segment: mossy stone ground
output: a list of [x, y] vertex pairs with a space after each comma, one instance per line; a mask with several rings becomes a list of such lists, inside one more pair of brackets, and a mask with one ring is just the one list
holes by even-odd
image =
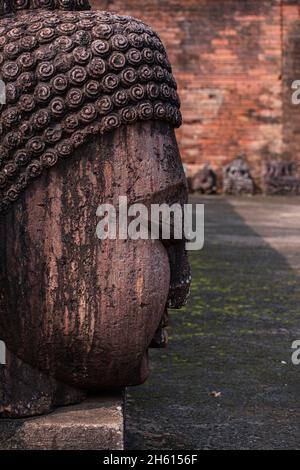
[[144, 386], [129, 388], [127, 412], [127, 449], [300, 449], [299, 391], [300, 387], [300, 367], [291, 363], [292, 342], [300, 338], [300, 209], [300, 199], [272, 198], [242, 198], [207, 197], [193, 198], [193, 202], [205, 203], [206, 239], [203, 251], [190, 253], [193, 275], [190, 301], [182, 311], [170, 311], [170, 343], [167, 350], [151, 350], [152, 374]]

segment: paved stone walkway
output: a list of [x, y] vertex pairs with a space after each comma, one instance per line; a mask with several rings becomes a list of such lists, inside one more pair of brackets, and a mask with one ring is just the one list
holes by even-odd
[[300, 199], [272, 198], [237, 198], [207, 197], [193, 200], [205, 203], [206, 217], [206, 242], [202, 251], [191, 256], [194, 277], [190, 302], [183, 311], [171, 311], [170, 345], [166, 351], [151, 351], [153, 371], [150, 379], [145, 385], [130, 389], [127, 416], [127, 449], [300, 449], [300, 367], [291, 363], [292, 342], [300, 338]]

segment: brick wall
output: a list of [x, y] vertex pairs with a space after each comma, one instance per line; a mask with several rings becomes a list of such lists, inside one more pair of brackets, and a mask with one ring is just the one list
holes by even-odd
[[286, 2], [283, 12], [283, 34], [284, 38], [283, 43], [283, 96], [283, 154], [286, 159], [298, 161], [300, 170], [300, 105], [296, 106], [292, 104], [291, 95], [291, 85], [294, 80], [300, 80], [300, 28], [298, 0]]
[[159, 33], [167, 48], [179, 86], [184, 120], [184, 126], [176, 132], [183, 159], [194, 170], [208, 161], [219, 173], [225, 163], [241, 154], [246, 158], [259, 184], [263, 161], [275, 158], [291, 158], [300, 160], [300, 107], [291, 106], [290, 82], [300, 77], [300, 37], [299, 8], [296, 0], [105, 0], [92, 0], [93, 7], [139, 17], [151, 25]]

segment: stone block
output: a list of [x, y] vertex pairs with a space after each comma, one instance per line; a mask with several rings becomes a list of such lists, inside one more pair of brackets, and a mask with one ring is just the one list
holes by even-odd
[[79, 405], [58, 408], [54, 412], [47, 415], [24, 419], [0, 419], [0, 450], [124, 450], [124, 391], [113, 392], [89, 398]]

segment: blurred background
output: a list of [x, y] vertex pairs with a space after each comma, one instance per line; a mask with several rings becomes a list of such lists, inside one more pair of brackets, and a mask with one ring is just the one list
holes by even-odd
[[[205, 204], [205, 245], [203, 250], [190, 256], [193, 274], [190, 301], [182, 311], [170, 311], [169, 344], [167, 351], [150, 351], [152, 371], [149, 379], [142, 387], [129, 388], [127, 406], [127, 449], [299, 449], [299, 369], [291, 363], [292, 342], [300, 338], [299, 310], [300, 300], [299, 198], [300, 180], [297, 166], [300, 161], [300, 105], [292, 105], [292, 83], [300, 78], [300, 7], [296, 0], [92, 0], [93, 7], [141, 18], [155, 29], [165, 44], [178, 84], [184, 123], [176, 132], [191, 192], [191, 202]], [[243, 194], [264, 193], [255, 197], [239, 197]], [[217, 197], [210, 194], [224, 192]]]
[[184, 124], [177, 134], [182, 157], [189, 177], [208, 163], [219, 177], [219, 187], [224, 165], [239, 157], [246, 160], [257, 187], [262, 190], [261, 178], [267, 161], [282, 160], [297, 163], [300, 159], [300, 119], [296, 118], [300, 110], [291, 103], [291, 83], [300, 77], [300, 8], [296, 0], [91, 0], [95, 8], [138, 17], [153, 27], [161, 37], [167, 49], [178, 84], [184, 119]]

